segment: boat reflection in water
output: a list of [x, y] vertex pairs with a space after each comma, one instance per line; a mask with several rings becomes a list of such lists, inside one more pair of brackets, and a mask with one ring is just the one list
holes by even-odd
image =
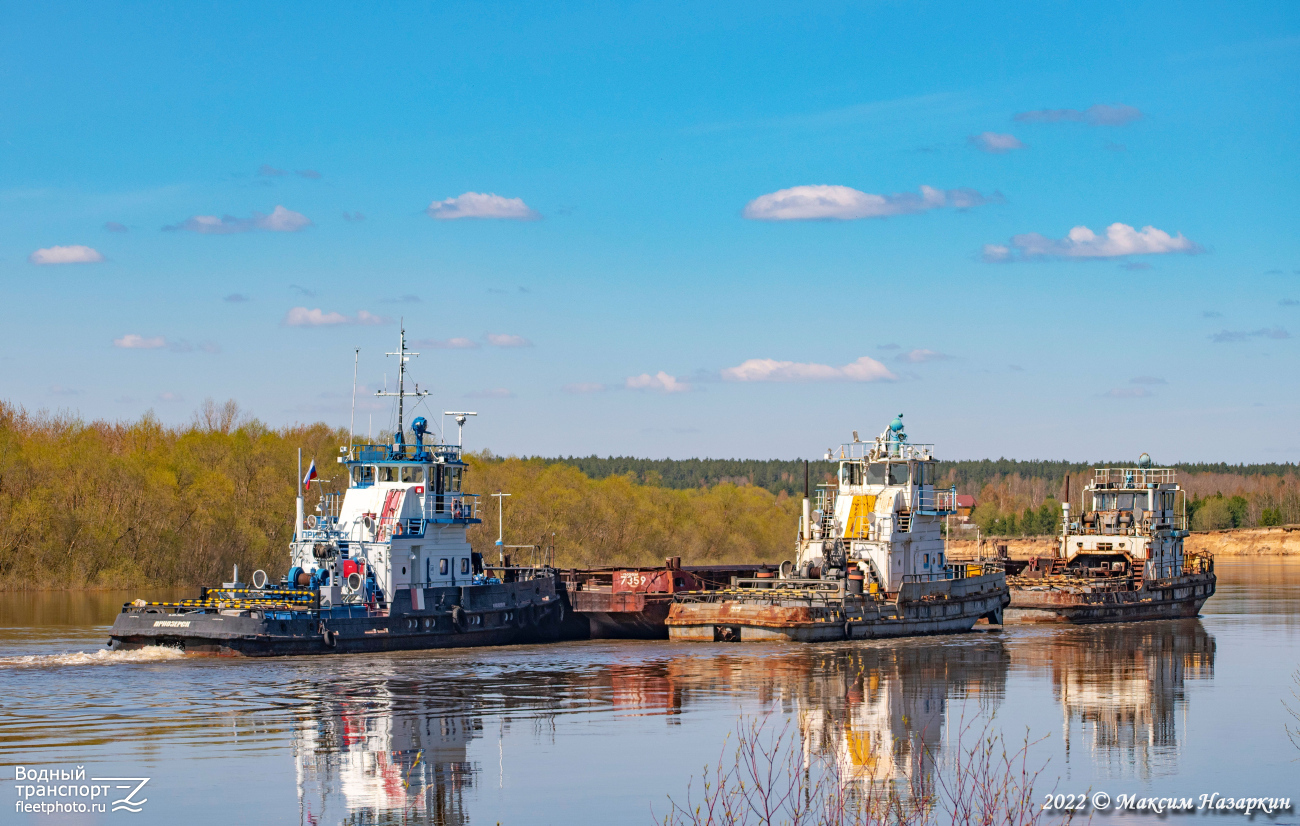
[[942, 754], [943, 743], [952, 741], [957, 734], [950, 726], [964, 727], [994, 712], [1004, 699], [1010, 656], [1000, 639], [991, 638], [967, 645], [904, 645], [842, 652], [832, 667], [815, 669], [799, 711], [800, 731], [810, 752], [832, 760], [843, 783], [896, 783], [900, 790], [925, 788]]
[[1088, 629], [1087, 633], [1060, 634], [1045, 651], [1033, 650], [1036, 666], [1049, 669], [1055, 697], [1061, 705], [1067, 763], [1071, 758], [1071, 749], [1079, 746], [1075, 732], [1083, 733], [1093, 774], [1100, 778], [1135, 777], [1145, 779], [1175, 772], [1178, 753], [1178, 724], [1187, 703], [1186, 680], [1213, 679], [1215, 640], [1196, 619], [1149, 623], [1136, 623]]
[[[787, 722], [811, 756], [828, 762], [847, 787], [893, 783], [895, 790], [924, 789], [964, 741], [966, 749], [1008, 697], [1009, 674], [1022, 675], [1014, 689], [1016, 707], [1059, 703], [1066, 731], [1063, 743], [1053, 735], [1030, 759], [1060, 765], [1052, 753], [1064, 746], [1065, 771], [1100, 777], [1164, 774], [1176, 769], [1179, 722], [1186, 703], [1185, 682], [1212, 677], [1215, 642], [1197, 620], [1054, 628], [1050, 631], [821, 645], [707, 649], [659, 643], [566, 646], [547, 649], [507, 668], [485, 661], [468, 661], [431, 683], [425, 658], [391, 659], [382, 674], [320, 680], [308, 685], [295, 727], [299, 800], [303, 824], [467, 823], [482, 785], [473, 741], [501, 726], [504, 752], [520, 752], [525, 762], [531, 745], [509, 734], [510, 721], [531, 719], [535, 737], [555, 743], [575, 733], [618, 738], [629, 732], [630, 718], [662, 718], [686, 751], [701, 753], [697, 723], [724, 714], [759, 719], [772, 715], [764, 736], [775, 736]], [[561, 783], [580, 765], [554, 768]], [[1014, 747], [1022, 732], [1012, 725], [1006, 739]], [[1088, 762], [1077, 766], [1082, 731]], [[722, 741], [703, 744], [715, 760]], [[497, 755], [492, 748], [491, 773], [497, 774]], [[683, 766], [683, 786], [694, 772]], [[1034, 730], [1032, 740], [1051, 732]]]
[[468, 822], [464, 794], [473, 784], [474, 772], [466, 753], [467, 745], [481, 727], [481, 722], [468, 716], [433, 712], [397, 702], [385, 686], [365, 702], [320, 697], [307, 708], [294, 736], [301, 824], [360, 824], [409, 823], [460, 824]]

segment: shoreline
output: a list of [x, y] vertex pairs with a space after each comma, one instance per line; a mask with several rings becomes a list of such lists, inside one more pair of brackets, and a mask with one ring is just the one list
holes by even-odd
[[[1184, 542], [1185, 551], [1192, 553], [1207, 553], [1217, 558], [1250, 558], [1259, 557], [1300, 558], [1300, 524], [1276, 527], [1227, 529], [1214, 531], [1191, 532]], [[984, 537], [982, 541], [986, 554], [991, 554], [993, 546], [1006, 544], [1009, 557], [1016, 560], [1023, 560], [1038, 556], [1051, 556], [1055, 554], [1058, 540], [1054, 535], [1033, 537]], [[948, 553], [953, 560], [973, 558], [976, 552], [976, 543], [973, 539], [953, 539], [948, 542]]]
[[[1300, 558], [1300, 524], [1276, 527], [1232, 529], [1191, 533], [1185, 541], [1185, 549], [1190, 552], [1208, 553], [1217, 558]], [[983, 542], [986, 553], [991, 553], [994, 545], [1007, 545], [1010, 559], [1023, 560], [1038, 556], [1052, 556], [1055, 552], [1057, 538], [1053, 536], [1032, 537], [984, 537]], [[200, 588], [199, 584], [142, 585], [112, 584], [59, 587], [31, 587], [19, 588], [0, 586], [0, 593], [11, 594], [46, 592], [178, 591]], [[948, 554], [953, 561], [974, 558], [976, 547], [975, 539], [953, 539], [948, 542]]]

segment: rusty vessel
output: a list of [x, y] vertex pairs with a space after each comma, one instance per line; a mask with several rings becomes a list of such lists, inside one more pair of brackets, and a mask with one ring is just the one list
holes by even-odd
[[574, 630], [585, 638], [665, 639], [669, 637], [666, 622], [675, 594], [682, 592], [706, 592], [730, 587], [734, 579], [754, 577], [771, 569], [761, 564], [682, 566], [680, 557], [669, 557], [663, 567], [610, 567], [586, 569], [568, 569], [560, 571], [563, 594], [570, 608], [570, 624], [584, 623]]
[[1068, 493], [1063, 507], [1062, 527], [1056, 556], [1007, 563], [1012, 600], [1006, 616], [1009, 621], [1065, 622], [1082, 624], [1194, 617], [1216, 589], [1213, 558], [1183, 552], [1187, 531], [1186, 498], [1173, 469], [1152, 467], [1149, 455], [1141, 455], [1137, 467], [1097, 468], [1084, 491], [1084, 509], [1077, 520], [1071, 519]]
[[955, 512], [956, 490], [938, 488], [933, 445], [909, 443], [899, 415], [875, 441], [845, 443], [840, 449], [837, 482], [821, 486], [815, 511], [811, 502], [805, 464], [805, 493], [795, 560], [783, 562], [779, 571], [738, 579], [727, 589], [675, 594], [666, 623], [671, 639], [694, 641], [784, 641], [817, 642], [967, 632], [981, 617], [998, 624], [1009, 598], [1005, 574], [999, 563], [948, 564], [941, 527], [944, 518]]

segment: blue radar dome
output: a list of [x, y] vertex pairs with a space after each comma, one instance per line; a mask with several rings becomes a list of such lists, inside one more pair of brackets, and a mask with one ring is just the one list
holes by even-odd
[[902, 420], [903, 413], [900, 413], [889, 425], [891, 431], [896, 433], [901, 431], [904, 426]]

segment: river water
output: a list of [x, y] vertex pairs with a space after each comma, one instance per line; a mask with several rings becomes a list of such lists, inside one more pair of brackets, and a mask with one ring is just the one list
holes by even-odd
[[[716, 764], [739, 721], [766, 720], [768, 731], [800, 730], [845, 771], [905, 776], [923, 755], [938, 758], [961, 747], [961, 730], [990, 724], [1012, 741], [1035, 740], [1029, 762], [1043, 767], [1037, 791], [1170, 797], [1291, 797], [1298, 809], [1254, 822], [1300, 823], [1300, 749], [1287, 738], [1300, 659], [1300, 561], [1220, 561], [1218, 590], [1199, 619], [1092, 627], [1018, 626], [949, 637], [815, 646], [602, 641], [444, 652], [255, 660], [185, 658], [166, 650], [108, 653], [103, 647], [113, 615], [132, 594], [7, 594], [0, 598], [0, 789], [0, 823], [356, 824], [645, 823], [659, 821], [706, 764]], [[131, 798], [140, 813], [16, 814], [18, 768], [84, 771], [87, 778], [150, 778]], [[1099, 823], [1155, 822], [1155, 816], [1115, 812], [1088, 812]]]

